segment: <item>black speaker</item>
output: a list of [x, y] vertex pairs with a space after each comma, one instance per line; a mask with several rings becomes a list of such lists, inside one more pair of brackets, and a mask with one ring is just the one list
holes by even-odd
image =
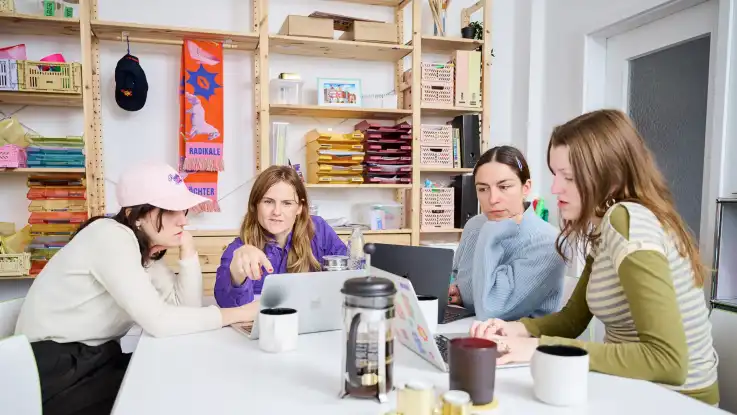
[[454, 199], [454, 227], [459, 229], [464, 227], [468, 220], [479, 213], [477, 195], [475, 189], [474, 174], [468, 173], [469, 174], [458, 175], [453, 177]]
[[460, 136], [460, 148], [461, 152], [460, 157], [461, 163], [461, 167], [466, 168], [473, 168], [481, 155], [480, 145], [481, 131], [480, 118], [478, 114], [468, 114], [455, 117], [452, 122], [452, 127], [459, 130]]

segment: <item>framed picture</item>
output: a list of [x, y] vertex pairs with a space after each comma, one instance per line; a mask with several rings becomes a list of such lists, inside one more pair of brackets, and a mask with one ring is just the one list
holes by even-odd
[[337, 106], [362, 107], [361, 81], [357, 79], [327, 78], [318, 78], [318, 104], [328, 106]]

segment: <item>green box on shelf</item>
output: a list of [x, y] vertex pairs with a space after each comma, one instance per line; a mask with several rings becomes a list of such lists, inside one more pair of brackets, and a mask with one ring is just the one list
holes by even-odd
[[44, 16], [51, 17], [55, 15], [56, 6], [56, 2], [54, 1], [44, 0], [43, 2]]

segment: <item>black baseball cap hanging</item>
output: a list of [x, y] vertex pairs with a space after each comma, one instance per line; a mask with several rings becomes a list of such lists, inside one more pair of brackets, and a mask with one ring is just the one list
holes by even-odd
[[148, 85], [145, 73], [140, 65], [138, 58], [130, 54], [130, 48], [128, 43], [128, 53], [118, 61], [115, 72], [115, 98], [118, 105], [123, 109], [129, 111], [138, 111], [144, 106], [147, 98]]

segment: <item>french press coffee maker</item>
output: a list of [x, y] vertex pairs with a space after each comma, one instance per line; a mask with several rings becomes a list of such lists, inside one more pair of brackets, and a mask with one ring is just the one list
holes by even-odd
[[[369, 276], [346, 279], [341, 291], [344, 295], [343, 312], [344, 326], [343, 335], [344, 349], [343, 354], [341, 398], [348, 396], [363, 398], [374, 398], [383, 403], [387, 401], [387, 395], [393, 388], [393, 365], [394, 343], [392, 323], [395, 314], [394, 299], [397, 291], [393, 282], [389, 279], [371, 276], [368, 268]], [[365, 244], [364, 251], [367, 255], [367, 267], [370, 267], [370, 256], [375, 250], [374, 244]]]

